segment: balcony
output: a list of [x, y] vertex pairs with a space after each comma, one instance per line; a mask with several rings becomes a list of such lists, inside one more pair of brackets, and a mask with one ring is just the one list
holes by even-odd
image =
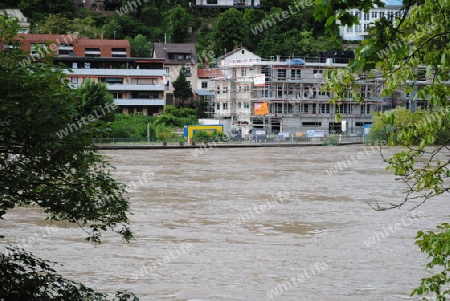
[[164, 85], [156, 85], [136, 84], [107, 84], [107, 87], [109, 91], [164, 91], [165, 87]]
[[132, 98], [130, 99], [115, 99], [115, 103], [119, 106], [163, 106], [166, 104], [165, 103], [164, 99], [144, 99]]
[[104, 76], [127, 77], [135, 76], [144, 77], [163, 77], [166, 72], [162, 69], [71, 69], [69, 70], [64, 70], [67, 74], [83, 76], [94, 76], [92, 77], [99, 76], [97, 77]]

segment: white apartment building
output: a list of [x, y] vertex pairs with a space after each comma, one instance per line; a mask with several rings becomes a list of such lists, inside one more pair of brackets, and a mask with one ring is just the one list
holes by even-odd
[[340, 26], [339, 31], [341, 36], [343, 40], [364, 40], [368, 35], [368, 28], [377, 20], [383, 17], [390, 18], [394, 18], [400, 16], [400, 12], [403, 6], [401, 0], [384, 0], [385, 4], [386, 3], [384, 7], [379, 7], [371, 9], [368, 13], [364, 13], [364, 12], [358, 9], [351, 9], [350, 12], [353, 16], [355, 16], [359, 19], [359, 23], [351, 26]]

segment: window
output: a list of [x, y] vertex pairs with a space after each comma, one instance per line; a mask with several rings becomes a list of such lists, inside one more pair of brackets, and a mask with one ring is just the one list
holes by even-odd
[[165, 73], [168, 74], [170, 73], [169, 68], [170, 67], [164, 67]]
[[313, 103], [315, 104], [312, 104], [312, 113], [315, 114], [317, 113], [317, 104]]
[[228, 110], [228, 104], [229, 103], [225, 102], [221, 105], [223, 105], [223, 110]]
[[323, 70], [318, 69], [314, 69], [316, 70], [313, 70], [313, 74], [317, 74], [318, 73], [323, 74]]
[[114, 99], [122, 99], [122, 93], [114, 92], [110, 93], [113, 95]]
[[291, 72], [291, 80], [299, 80], [301, 77], [301, 71], [303, 70], [299, 69], [292, 69]]
[[244, 109], [249, 109], [250, 107], [250, 103], [246, 102], [244, 102]]
[[181, 69], [181, 72], [183, 72], [186, 78], [187, 77], [191, 77], [191, 71], [190, 67], [183, 66]]
[[336, 104], [335, 107], [335, 113], [348, 114], [350, 114], [352, 112], [351, 105], [349, 104]]
[[63, 56], [68, 56], [73, 55], [73, 44], [59, 44], [58, 47], [58, 55]]
[[238, 109], [241, 109], [241, 105], [242, 107], [241, 102], [236, 103], [238, 104]]
[[379, 15], [380, 18], [384, 18], [385, 14], [384, 12], [380, 12]]
[[356, 11], [355, 14], [355, 16], [359, 19], [357, 20], [362, 20], [362, 13], [360, 11]]
[[282, 86], [278, 86], [277, 89], [277, 96], [278, 98], [282, 98], [283, 96], [283, 88]]
[[246, 76], [246, 68], [241, 68], [241, 76], [244, 77]]
[[355, 25], [355, 32], [359, 33], [362, 32], [362, 28], [360, 24], [356, 24], [358, 25]]
[[217, 89], [216, 94], [220, 94], [220, 86], [217, 86], [216, 89]]
[[293, 112], [293, 105], [289, 103], [288, 103], [284, 105], [285, 112], [283, 113], [288, 114], [292, 114]]
[[220, 110], [220, 103], [217, 103], [216, 105], [216, 109], [219, 110]]
[[321, 122], [302, 122], [302, 126], [321, 126]]
[[33, 55], [37, 55], [45, 53], [45, 50], [44, 50], [46, 46], [44, 43], [33, 43], [31, 46], [31, 54]]
[[223, 86], [223, 94], [227, 94], [228, 92], [228, 86]]
[[345, 26], [347, 27], [347, 31], [346, 29], [347, 33], [351, 33], [354, 32], [354, 28], [353, 30], [354, 26]]
[[85, 48], [85, 57], [100, 57], [101, 55], [100, 48]]
[[301, 108], [301, 113], [308, 113], [308, 109], [309, 105], [307, 104], [301, 104], [300, 110]]
[[112, 54], [111, 52], [112, 57], [126, 57], [127, 55], [127, 53], [126, 48], [112, 48]]
[[78, 84], [78, 78], [76, 77], [72, 77], [71, 79], [71, 83], [75, 85]]
[[217, 5], [218, 4], [218, 0], [207, 0], [207, 4], [210, 5]]
[[330, 112], [330, 104], [320, 104], [319, 107], [319, 113], [325, 114], [329, 114]]
[[123, 84], [123, 78], [113, 78], [108, 77], [106, 78], [99, 78], [99, 82], [104, 82], [108, 84]]
[[207, 89], [208, 85], [208, 82], [206, 81], [202, 81], [201, 84], [201, 88], [203, 89]]
[[236, 69], [233, 69], [232, 72], [232, 77], [234, 77], [234, 79], [237, 75], [236, 72], [237, 74]]
[[251, 89], [250, 88], [249, 85], [244, 85], [244, 91], [247, 92]]
[[363, 25], [364, 27], [364, 32], [367, 32], [370, 24], [365, 24]]
[[286, 69], [278, 69], [277, 72], [278, 76], [278, 80], [285, 80], [286, 78]]
[[371, 15], [371, 17], [376, 19], [377, 17], [377, 12], [372, 12]]
[[364, 20], [367, 20], [365, 21], [369, 20], [369, 13], [364, 13]]

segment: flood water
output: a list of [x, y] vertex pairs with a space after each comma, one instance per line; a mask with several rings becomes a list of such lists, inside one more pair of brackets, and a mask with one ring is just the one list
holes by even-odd
[[[106, 233], [102, 244], [97, 246], [84, 242], [83, 232], [78, 227], [59, 223], [56, 229], [42, 233], [47, 224], [40, 210], [23, 208], [10, 211], [0, 223], [0, 234], [6, 234], [6, 243], [17, 243], [32, 236], [37, 238], [25, 248], [37, 255], [64, 264], [55, 268], [65, 276], [106, 293], [124, 289], [134, 292], [143, 300], [356, 300], [420, 300], [408, 296], [426, 274], [426, 257], [413, 242], [417, 230], [430, 230], [449, 218], [442, 199], [434, 199], [411, 212], [409, 207], [377, 213], [366, 203], [377, 201], [383, 204], [402, 201], [402, 186], [386, 169], [380, 157], [368, 146], [354, 146], [221, 149], [211, 148], [196, 156], [189, 150], [131, 150], [103, 151], [117, 168], [113, 173], [117, 180], [130, 184], [131, 221], [136, 240], [127, 246], [117, 235]], [[338, 166], [337, 173], [331, 175], [330, 170]], [[388, 149], [384, 153], [391, 153], [396, 149]]]

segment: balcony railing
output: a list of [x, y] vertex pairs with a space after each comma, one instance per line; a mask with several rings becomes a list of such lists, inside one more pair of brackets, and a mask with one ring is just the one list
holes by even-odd
[[115, 103], [119, 106], [162, 106], [166, 105], [164, 99], [157, 98], [155, 99], [150, 99], [144, 98], [146, 99], [138, 98], [131, 98], [125, 99], [121, 98], [123, 99], [115, 99]]
[[160, 85], [142, 84], [107, 84], [107, 87], [109, 91], [163, 91], [165, 87], [164, 85]]
[[163, 77], [166, 72], [162, 69], [72, 69], [64, 71], [70, 75], [102, 76], [113, 76], [118, 77], [141, 76], [143, 77], [148, 76]]

